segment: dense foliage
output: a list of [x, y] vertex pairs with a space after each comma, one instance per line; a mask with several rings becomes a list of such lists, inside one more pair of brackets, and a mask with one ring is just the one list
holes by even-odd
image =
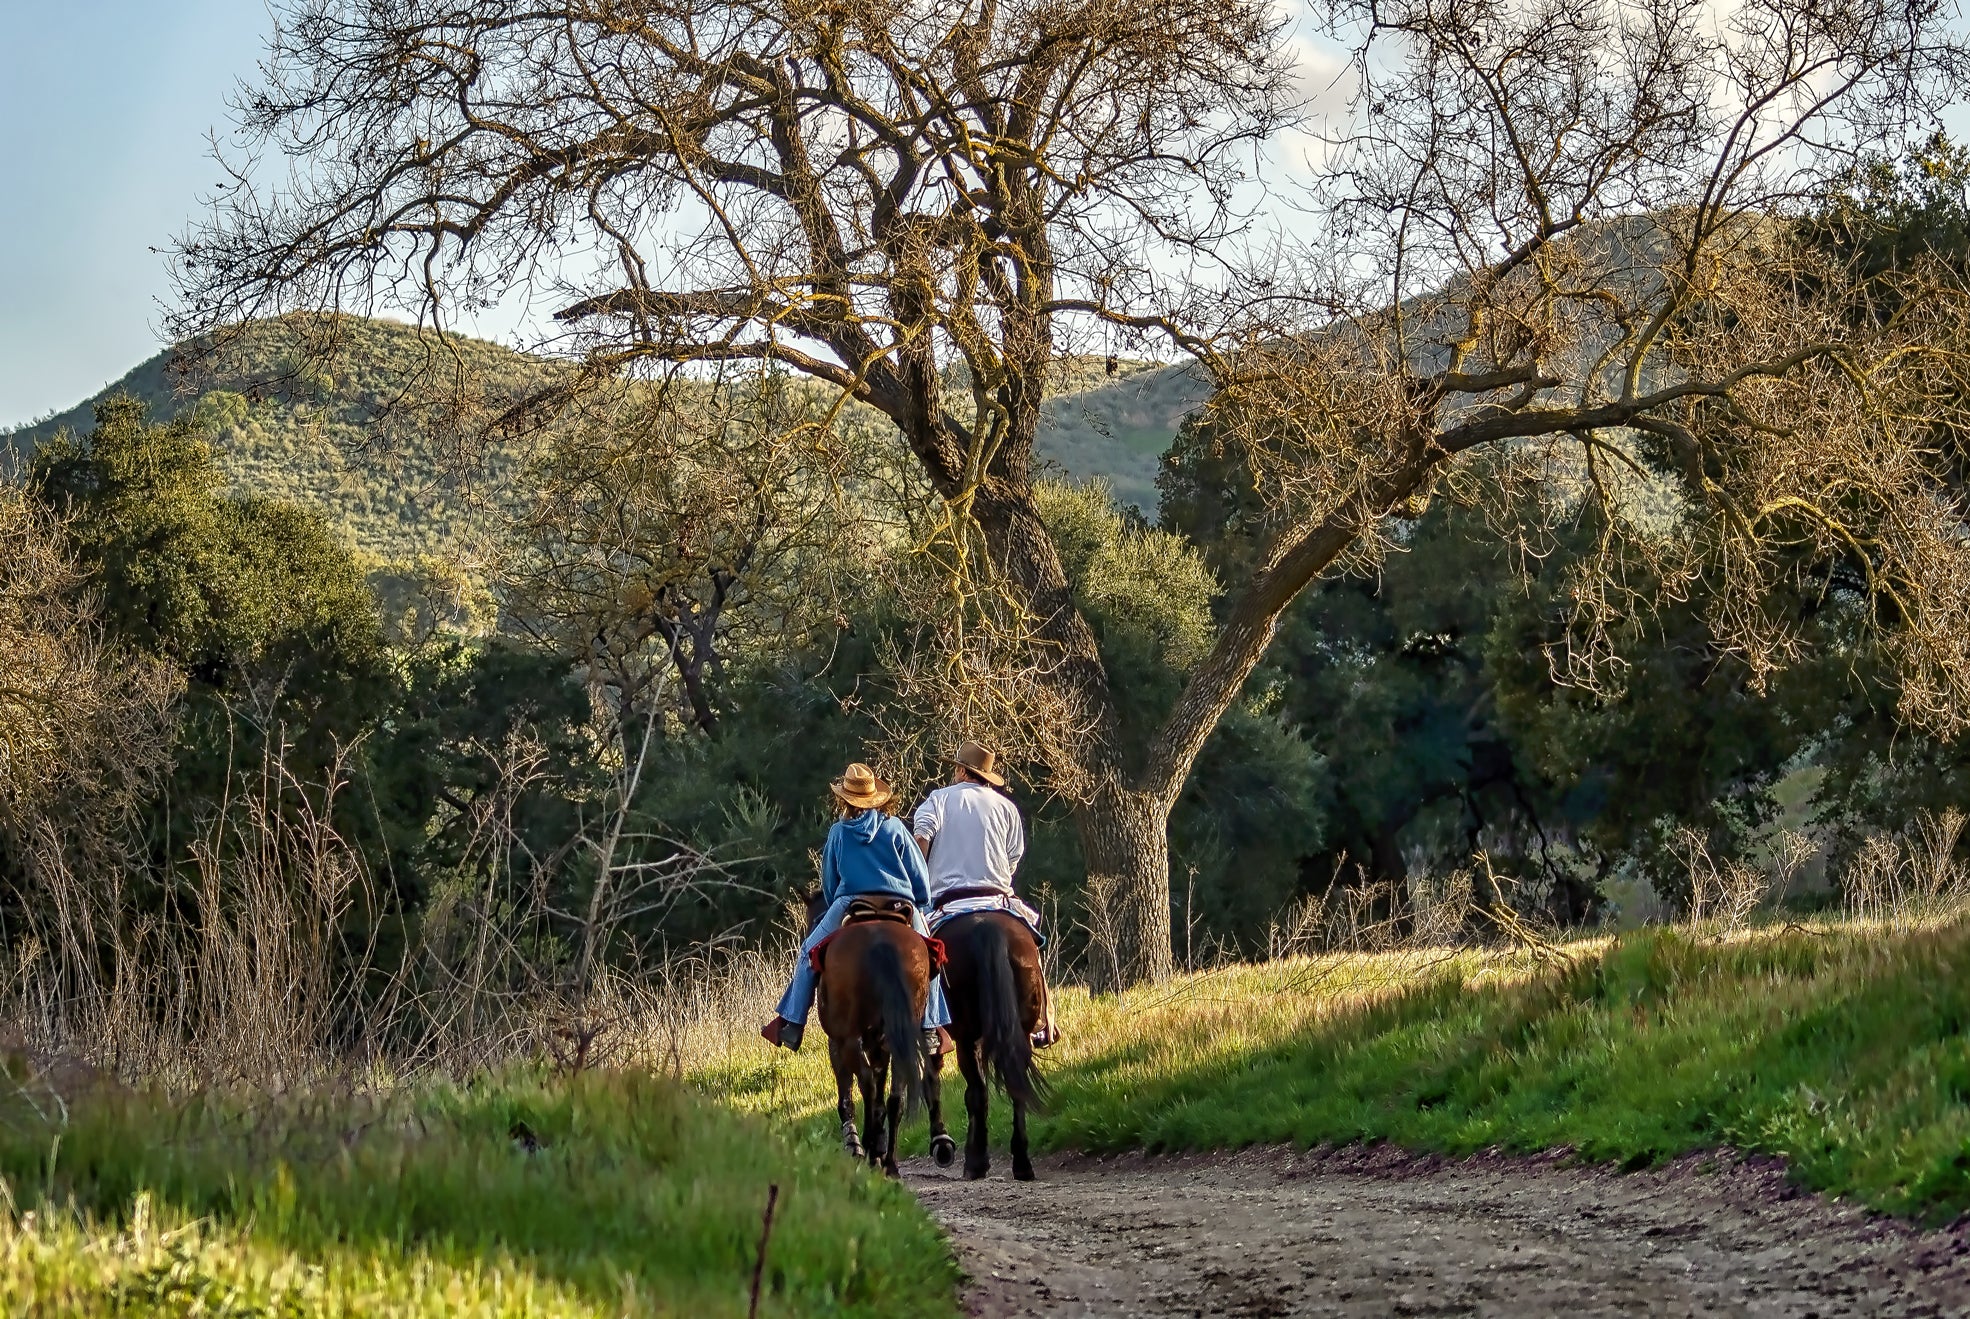
[[[14, 437], [28, 452], [21, 545], [47, 542], [51, 559], [12, 616], [37, 653], [141, 681], [122, 709], [176, 702], [156, 766], [132, 748], [118, 792], [135, 806], [135, 880], [117, 891], [147, 913], [193, 910], [201, 875], [252, 845], [233, 817], [243, 806], [327, 830], [366, 878], [335, 919], [365, 957], [480, 958], [481, 975], [510, 986], [768, 931], [811, 876], [828, 813], [825, 782], [846, 760], [939, 740], [900, 696], [898, 669], [927, 644], [908, 566], [934, 508], [867, 409], [836, 413], [802, 387], [767, 379], [753, 395], [682, 382], [519, 447], [479, 453], [472, 477], [389, 407], [430, 346], [406, 327], [349, 321], [345, 372], [306, 381], [280, 369], [293, 324], [234, 348], [232, 384], [179, 407], [157, 362], [96, 408], [89, 427], [55, 422]], [[1569, 923], [1686, 900], [1691, 863], [1768, 865], [1787, 831], [1810, 833], [1827, 859], [1801, 874], [1817, 884], [1876, 834], [1960, 801], [1970, 768], [1960, 747], [1906, 727], [1878, 643], [1885, 627], [1848, 563], [1804, 560], [1766, 607], [1808, 642], [1812, 658], [1774, 677], [1713, 638], [1707, 608], [1720, 580], [1651, 586], [1650, 537], [1674, 534], [1686, 473], [1639, 441], [1630, 457], [1649, 480], [1608, 503], [1580, 473], [1546, 473], [1536, 535], [1500, 539], [1494, 509], [1449, 490], [1406, 511], [1377, 560], [1318, 582], [1285, 615], [1263, 665], [1209, 742], [1172, 818], [1172, 888], [1184, 956], [1263, 950], [1281, 912], [1305, 897], [1376, 884], [1378, 912], [1401, 921], [1410, 891], [1465, 873], [1488, 901]], [[1123, 740], [1144, 738], [1167, 713], [1225, 606], [1222, 584], [1250, 571], [1267, 507], [1215, 439], [1189, 376], [1137, 362], [1065, 360], [1044, 450], [1106, 480], [1043, 482], [1037, 500], [1112, 679]], [[1909, 158], [1856, 171], [1808, 224], [1820, 243], [1884, 277], [1912, 260], [1963, 259], [1962, 152], [1939, 138]], [[1064, 806], [1015, 783], [1034, 838], [1023, 883], [1057, 918], [1069, 960], [1082, 952], [1080, 847]], [[1639, 609], [1612, 622], [1613, 678], [1583, 684], [1569, 671], [1581, 564], [1612, 553]], [[33, 850], [16, 809], [0, 859], [10, 877], [9, 920], [36, 921]], [[457, 345], [492, 394], [522, 390], [542, 365], [488, 345]], [[1149, 454], [1174, 430], [1147, 521], [1144, 472], [1108, 450]], [[919, 757], [887, 765], [908, 798], [942, 770]], [[473, 569], [455, 547], [497, 530], [506, 548]], [[471, 942], [476, 921], [501, 927], [499, 955]], [[72, 747], [59, 758], [81, 776], [91, 755]]]

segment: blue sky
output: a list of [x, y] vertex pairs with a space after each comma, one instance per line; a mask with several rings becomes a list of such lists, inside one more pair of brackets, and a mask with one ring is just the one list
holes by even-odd
[[271, 24], [262, 0], [0, 0], [0, 211], [0, 429], [71, 406], [157, 350], [158, 299], [168, 292], [161, 260], [154, 252], [195, 214], [199, 196], [220, 177], [206, 157], [206, 133], [226, 125], [226, 100], [236, 80], [252, 73]]
[[[208, 156], [207, 133], [228, 128], [228, 99], [239, 79], [252, 77], [272, 23], [265, 0], [0, 0], [0, 430], [72, 406], [159, 349], [160, 302], [169, 292], [159, 248], [186, 226], [221, 175]], [[1313, 39], [1301, 43], [1308, 94], [1320, 113], [1343, 113], [1348, 93], [1339, 48]], [[511, 313], [465, 329], [511, 340], [517, 322]], [[1951, 115], [1953, 133], [1966, 136], [1970, 111], [1960, 107]]]

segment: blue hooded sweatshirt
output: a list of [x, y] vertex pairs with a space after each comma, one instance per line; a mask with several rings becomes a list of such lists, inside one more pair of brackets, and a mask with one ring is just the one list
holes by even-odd
[[833, 824], [824, 846], [821, 865], [823, 898], [830, 902], [846, 895], [887, 893], [913, 900], [920, 908], [929, 906], [928, 875], [925, 860], [907, 828], [898, 820], [874, 808]]

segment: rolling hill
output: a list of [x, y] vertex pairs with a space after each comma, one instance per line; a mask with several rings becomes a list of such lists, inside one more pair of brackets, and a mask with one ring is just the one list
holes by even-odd
[[[387, 562], [446, 555], [498, 526], [498, 494], [518, 470], [519, 454], [511, 445], [465, 448], [435, 438], [449, 428], [401, 406], [406, 383], [435, 369], [469, 380], [471, 395], [491, 401], [513, 397], [553, 369], [551, 362], [481, 340], [434, 337], [402, 323], [345, 317], [332, 323], [340, 346], [331, 372], [311, 366], [295, 323], [269, 322], [245, 336], [187, 390], [180, 348], [162, 351], [78, 405], [0, 437], [17, 461], [59, 430], [87, 431], [95, 403], [118, 392], [138, 397], [160, 418], [192, 411], [206, 420], [235, 489], [316, 506], [343, 528], [366, 555]], [[1185, 368], [1118, 362], [1112, 377], [1101, 358], [1064, 361], [1056, 398], [1048, 403], [1038, 447], [1043, 462], [1075, 478], [1104, 477], [1122, 500], [1153, 513], [1158, 462], [1184, 417], [1207, 393], [1201, 381]]]
[[161, 419], [192, 411], [206, 423], [235, 490], [315, 506], [346, 531], [365, 554], [381, 560], [404, 560], [444, 553], [498, 525], [490, 493], [517, 470], [519, 456], [509, 445], [463, 450], [433, 437], [444, 429], [400, 402], [408, 383], [434, 368], [458, 373], [481, 398], [509, 397], [542, 378], [548, 364], [491, 343], [459, 337], [440, 342], [404, 324], [346, 317], [337, 319], [338, 348], [331, 373], [314, 366], [294, 328], [274, 321], [258, 327], [197, 374], [197, 389], [188, 391], [180, 348], [159, 352], [91, 398], [63, 412], [14, 431], [4, 440], [18, 462], [38, 443], [64, 429], [87, 432], [96, 402], [120, 392], [139, 398]]

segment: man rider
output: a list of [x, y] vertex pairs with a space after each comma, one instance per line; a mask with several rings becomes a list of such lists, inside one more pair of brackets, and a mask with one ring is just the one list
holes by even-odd
[[[1038, 913], [1015, 895], [1012, 878], [1025, 852], [1024, 828], [1018, 809], [1003, 791], [1005, 780], [995, 772], [995, 753], [969, 740], [955, 751], [950, 784], [932, 791], [914, 813], [913, 833], [928, 862], [932, 929], [949, 916], [981, 910], [1005, 910], [1021, 918], [1040, 938]], [[1051, 1017], [1050, 996], [1043, 990], [1043, 1025], [1034, 1038], [1035, 1046], [1045, 1048], [1059, 1038]]]

